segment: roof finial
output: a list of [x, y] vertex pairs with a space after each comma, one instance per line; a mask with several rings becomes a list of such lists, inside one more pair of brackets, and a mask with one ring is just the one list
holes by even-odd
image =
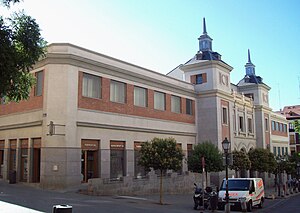
[[203, 19], [203, 34], [207, 34], [206, 27], [205, 16]]
[[248, 51], [248, 63], [251, 63], [250, 52], [249, 48]]

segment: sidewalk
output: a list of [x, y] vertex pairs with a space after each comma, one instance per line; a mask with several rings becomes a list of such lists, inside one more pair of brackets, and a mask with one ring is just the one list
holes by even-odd
[[42, 213], [39, 211], [28, 208], [13, 204], [1, 201], [0, 200], [0, 205], [1, 213], [10, 213], [14, 212], [18, 213], [16, 212], [29, 213]]
[[299, 195], [300, 193], [300, 192], [296, 192], [290, 193], [289, 189], [288, 191], [284, 196], [281, 190], [281, 196], [278, 196], [278, 191], [276, 190], [275, 192], [275, 188], [265, 188], [265, 198], [268, 199], [280, 199], [287, 198], [293, 196]]

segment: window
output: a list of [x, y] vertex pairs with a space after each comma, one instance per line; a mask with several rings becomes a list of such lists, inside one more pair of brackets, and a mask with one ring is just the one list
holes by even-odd
[[125, 142], [119, 141], [110, 141], [110, 178], [114, 179], [118, 179], [118, 180], [123, 177], [126, 173], [126, 166], [125, 146]]
[[111, 79], [110, 86], [110, 101], [115, 102], [121, 103], [125, 103], [126, 91], [125, 83], [120, 82], [112, 80]]
[[244, 132], [244, 118], [241, 116], [239, 116], [239, 130], [242, 132]]
[[252, 120], [251, 118], [248, 118], [248, 131], [249, 133], [253, 133], [253, 129]]
[[39, 71], [41, 72], [37, 72], [36, 75], [36, 83], [35, 92], [35, 96], [41, 96], [43, 91], [43, 71]]
[[269, 125], [268, 118], [265, 118], [265, 131], [269, 131]]
[[193, 114], [192, 107], [192, 100], [188, 99], [186, 99], [186, 114], [191, 115]]
[[288, 125], [284, 124], [284, 132], [287, 132], [287, 126]]
[[228, 119], [227, 108], [226, 107], [222, 107], [222, 123], [224, 124], [228, 124]]
[[171, 99], [171, 111], [177, 113], [181, 113], [181, 98], [177, 96], [173, 96], [172, 94]]
[[134, 105], [136, 106], [147, 107], [147, 89], [135, 86], [134, 89]]
[[279, 131], [279, 124], [280, 123], [276, 122], [275, 130], [278, 131]]
[[101, 99], [101, 78], [97, 76], [92, 75], [84, 73], [83, 76], [83, 86], [82, 95], [86, 97], [95, 98]]
[[276, 153], [280, 156], [281, 155], [280, 152], [280, 147], [277, 147], [277, 152], [279, 153]]
[[285, 147], [285, 155], [288, 155], [288, 147]]
[[272, 129], [274, 132], [275, 128], [275, 121], [272, 121]]
[[165, 104], [165, 93], [155, 91], [154, 94], [154, 109], [160, 110], [164, 110], [166, 109]]
[[203, 75], [202, 74], [198, 74], [197, 76], [196, 74], [196, 84], [202, 84], [203, 82]]
[[274, 145], [273, 149], [273, 153], [276, 157], [276, 147]]
[[283, 132], [283, 124], [281, 122], [279, 125], [279, 131], [282, 132]]

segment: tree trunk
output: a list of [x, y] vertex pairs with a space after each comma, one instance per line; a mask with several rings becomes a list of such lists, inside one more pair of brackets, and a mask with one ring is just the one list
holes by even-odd
[[162, 205], [163, 204], [162, 200], [163, 194], [163, 182], [162, 184], [163, 180], [163, 172], [164, 171], [160, 170], [160, 204]]

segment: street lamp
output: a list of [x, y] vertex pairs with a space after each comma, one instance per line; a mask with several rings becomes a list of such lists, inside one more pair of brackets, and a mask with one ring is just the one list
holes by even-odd
[[225, 197], [226, 201], [225, 210], [226, 213], [230, 212], [229, 200], [228, 185], [228, 163], [229, 165], [228, 159], [230, 148], [230, 140], [229, 142], [226, 136], [225, 138], [222, 142], [222, 147], [224, 151], [225, 157], [226, 174], [226, 192]]

